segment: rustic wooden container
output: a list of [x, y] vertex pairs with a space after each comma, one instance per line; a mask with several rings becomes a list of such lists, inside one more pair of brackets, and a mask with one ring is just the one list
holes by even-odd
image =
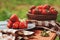
[[45, 20], [56, 20], [57, 18], [57, 14], [53, 14], [41, 15], [30, 14], [28, 13], [27, 15], [28, 19], [33, 20], [40, 20], [38, 21]]

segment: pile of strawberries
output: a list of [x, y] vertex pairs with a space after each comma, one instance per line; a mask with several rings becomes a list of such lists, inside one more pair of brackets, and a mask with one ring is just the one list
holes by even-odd
[[25, 21], [20, 21], [16, 14], [13, 14], [10, 18], [7, 25], [8, 28], [18, 29], [22, 29], [27, 28], [27, 22]]
[[55, 10], [56, 9], [51, 6], [46, 4], [44, 5], [36, 6], [32, 6], [28, 12], [32, 14], [39, 14], [37, 15], [41, 14], [45, 15], [46, 14], [57, 14], [57, 11]]

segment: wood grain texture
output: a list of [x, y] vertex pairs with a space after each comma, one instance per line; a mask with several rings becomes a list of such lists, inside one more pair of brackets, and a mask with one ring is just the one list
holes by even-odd
[[33, 39], [28, 39], [31, 40], [54, 40], [56, 36], [56, 33], [51, 32], [49, 33], [49, 37], [42, 37], [41, 34], [42, 31], [40, 30], [35, 30], [35, 34], [33, 35], [35, 35]]

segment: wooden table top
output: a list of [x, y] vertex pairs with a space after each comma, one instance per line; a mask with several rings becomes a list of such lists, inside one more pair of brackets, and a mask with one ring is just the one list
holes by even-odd
[[35, 30], [35, 34], [34, 35], [36, 36], [32, 36], [36, 38], [30, 39], [28, 40], [54, 40], [56, 36], [56, 33], [51, 32], [49, 33], [49, 37], [42, 37], [41, 34], [41, 30]]

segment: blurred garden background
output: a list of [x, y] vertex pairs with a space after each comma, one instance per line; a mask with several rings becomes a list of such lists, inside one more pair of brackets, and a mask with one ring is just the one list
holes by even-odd
[[[55, 7], [55, 8], [58, 12], [57, 22], [58, 20], [60, 23], [60, 0], [0, 0], [0, 21], [2, 21], [6, 20], [13, 14], [17, 14], [19, 18], [27, 18], [26, 13], [27, 15], [29, 8], [33, 5], [37, 5], [35, 6], [40, 5], [48, 4], [54, 7]], [[55, 39], [58, 40], [58, 39], [59, 38]]]
[[17, 14], [19, 18], [26, 18], [26, 14], [31, 6], [33, 5], [37, 5], [35, 6], [40, 5], [48, 4], [55, 7], [55, 8], [58, 12], [59, 13], [57, 19], [60, 23], [60, 0], [0, 0], [0, 22], [2, 19], [2, 21], [7, 19], [13, 14]]

